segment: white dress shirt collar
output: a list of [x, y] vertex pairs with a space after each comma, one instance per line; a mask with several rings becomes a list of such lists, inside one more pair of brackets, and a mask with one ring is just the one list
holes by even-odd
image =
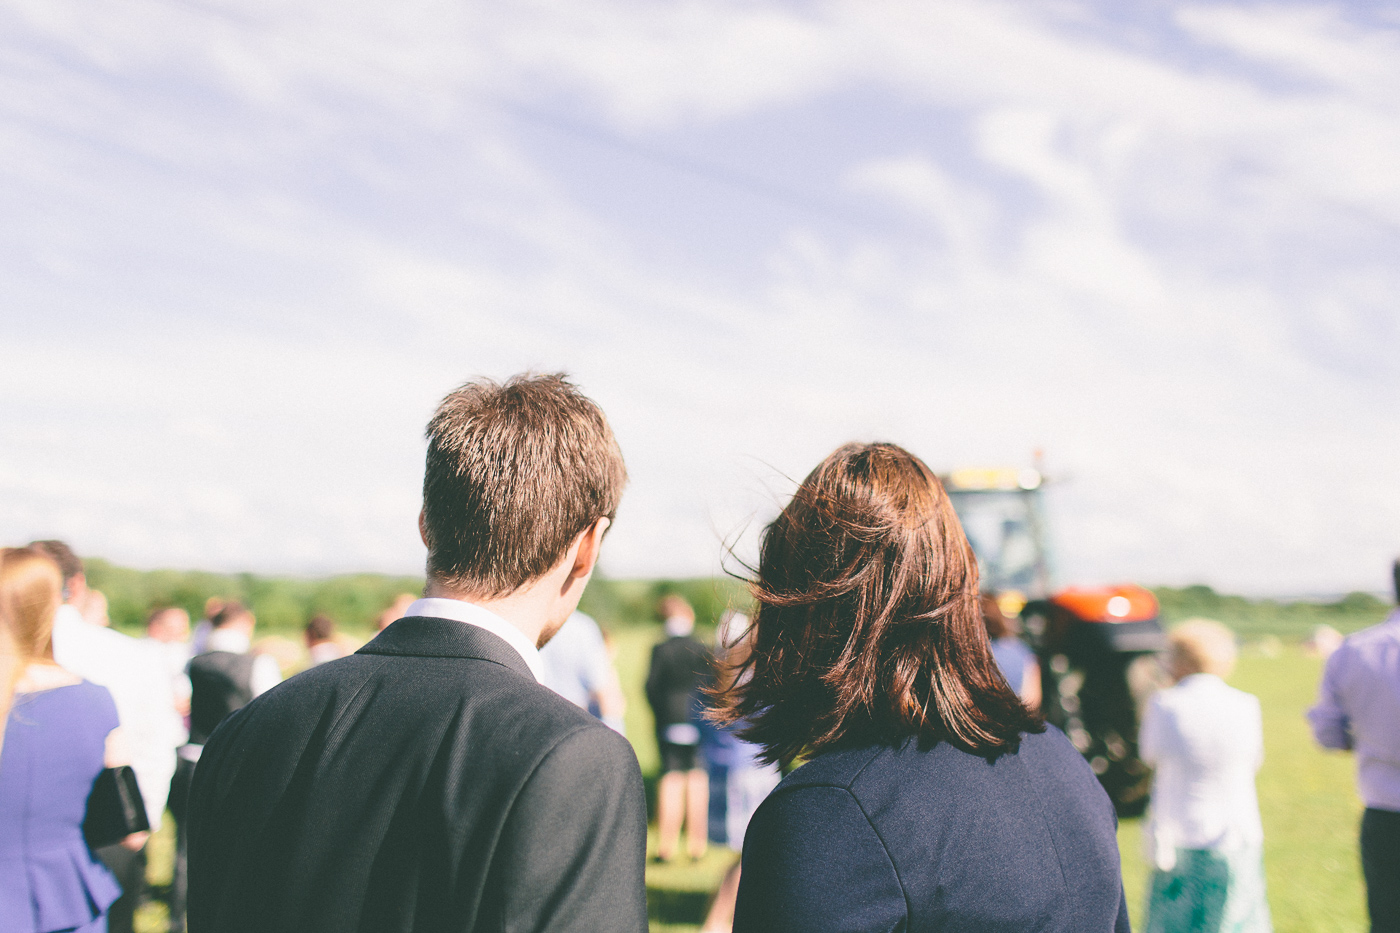
[[421, 598], [408, 607], [404, 615], [447, 619], [477, 626], [499, 637], [519, 653], [536, 681], [544, 682], [544, 665], [538, 650], [521, 631], [501, 617], [478, 605], [455, 599], [439, 597]]

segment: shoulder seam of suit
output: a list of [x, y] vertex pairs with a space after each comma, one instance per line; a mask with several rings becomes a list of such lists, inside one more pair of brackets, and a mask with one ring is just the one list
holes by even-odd
[[879, 842], [888, 860], [906, 905], [906, 929], [912, 929], [912, 906], [908, 890], [904, 884], [897, 865], [882, 835], [871, 819], [862, 802], [850, 787], [845, 788]]
[[386, 663], [383, 656], [379, 656], [381, 659], [363, 679], [361, 683], [341, 707], [329, 729], [325, 732], [326, 738], [325, 743], [328, 748], [331, 737], [335, 735], [340, 723], [354, 703], [356, 699], [373, 678], [374, 674]]
[[766, 806], [770, 800], [782, 794], [793, 794], [800, 791], [812, 789], [831, 789], [844, 791], [851, 799], [875, 836], [890, 865], [906, 907], [906, 916], [905, 929], [912, 929], [912, 905], [909, 893], [886, 842], [858, 797], [849, 786], [830, 782], [817, 782], [775, 789], [761, 806]]
[[[1070, 887], [1066, 874], [1060, 842], [1045, 811], [1043, 797], [1036, 795], [1032, 795], [1035, 805], [1035, 811], [1041, 821], [1043, 828], [1056, 856], [1056, 864], [1060, 874], [1061, 882], [1061, 894], [1062, 898], [1069, 892]], [[1030, 785], [1034, 783], [1029, 780], [1029, 771], [1024, 761], [1017, 755], [1010, 756]], [[1114, 816], [1115, 832], [1117, 824], [1117, 815], [1115, 811]]]
[[[579, 733], [591, 730], [593, 723], [585, 722], [576, 726], [557, 738], [539, 758], [521, 784], [522, 788], [530, 783], [537, 773], [542, 764], [567, 741]], [[609, 733], [616, 735], [614, 731], [602, 725], [601, 721], [593, 720]]]
[[863, 765], [857, 770], [848, 783], [848, 789], [851, 788], [863, 773], [879, 755], [880, 749], [876, 748], [874, 751]]
[[784, 787], [780, 785], [772, 793], [797, 790], [806, 787], [828, 787], [844, 789], [850, 791], [854, 783], [879, 754], [881, 748], [874, 748], [871, 752], [870, 758], [858, 768], [852, 776], [843, 782], [838, 782], [834, 780], [815, 780], [808, 782], [797, 781]]

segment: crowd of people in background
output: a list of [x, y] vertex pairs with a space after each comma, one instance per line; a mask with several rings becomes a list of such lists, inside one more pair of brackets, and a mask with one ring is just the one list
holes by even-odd
[[[168, 929], [184, 933], [192, 883], [205, 891], [201, 929], [254, 929], [239, 919], [258, 892], [226, 886], [260, 867], [231, 860], [268, 842], [238, 834], [269, 802], [237, 797], [255, 786], [291, 788], [295, 782], [344, 780], [345, 721], [369, 716], [361, 696], [389, 705], [377, 740], [405, 762], [392, 779], [490, 809], [496, 780], [514, 796], [484, 823], [477, 817], [418, 852], [401, 808], [363, 815], [405, 864], [386, 870], [374, 857], [323, 861], [365, 881], [361, 907], [316, 907], [360, 928], [417, 929], [413, 913], [473, 910], [491, 922], [514, 915], [526, 929], [634, 928], [641, 881], [625, 876], [637, 851], [637, 769], [615, 754], [628, 710], [608, 631], [576, 607], [626, 475], [600, 412], [563, 382], [514, 381], [506, 387], [470, 385], [447, 399], [432, 425], [424, 524], [431, 559], [426, 596], [400, 595], [379, 616], [366, 646], [320, 612], [305, 621], [302, 654], [258, 649], [255, 611], [235, 599], [210, 598], [196, 622], [182, 606], [153, 606], [141, 638], [116, 632], [73, 549], [54, 539], [0, 551], [0, 929], [9, 933], [130, 931], [146, 890], [148, 840], [168, 816], [175, 823]], [[1042, 718], [1042, 664], [998, 594], [976, 592], [977, 573], [946, 495], [922, 461], [893, 444], [843, 446], [814, 470], [767, 532], [752, 589], [757, 612], [713, 617], [714, 641], [697, 638], [694, 606], [672, 591], [655, 606], [662, 635], [652, 649], [644, 683], [658, 755], [653, 863], [704, 859], [712, 842], [745, 854], [727, 869], [704, 919], [703, 933], [737, 930], [962, 929], [1127, 930], [1113, 810], [1082, 755]], [[1226, 685], [1238, 654], [1234, 633], [1217, 622], [1195, 619], [1172, 628], [1161, 661], [1165, 685], [1142, 703], [1138, 752], [1154, 771], [1143, 853], [1151, 867], [1145, 919], [1151, 933], [1266, 933], [1271, 929], [1255, 779], [1265, 756], [1258, 698]], [[533, 571], [463, 590], [474, 557], [498, 545], [489, 535], [453, 558], [443, 543], [461, 476], [474, 417], [523, 431], [511, 408], [529, 403], [593, 436], [599, 462], [574, 523], [584, 529], [537, 552]], [[1400, 932], [1400, 611], [1377, 627], [1317, 642], [1329, 657], [1310, 725], [1321, 746], [1355, 751], [1364, 810], [1360, 847], [1373, 933]], [[482, 879], [517, 876], [540, 893], [423, 891], [456, 883], [429, 859], [461, 860], [442, 845], [469, 842], [489, 824], [502, 841]], [[95, 838], [91, 809], [103, 774], [133, 774], [141, 811], [120, 838]], [[302, 825], [331, 820], [324, 801], [278, 804], [292, 851], [248, 856], [284, 867], [317, 847]], [[568, 840], [553, 847], [515, 817], [516, 798], [533, 802]], [[222, 724], [270, 693], [287, 712], [238, 718], [242, 744], [232, 747]], [[564, 795], [570, 779], [612, 776], [571, 803], [536, 796], [540, 780]], [[395, 735], [397, 716], [417, 716], [438, 690], [459, 706]], [[300, 747], [306, 757], [242, 771], [260, 740], [270, 760]], [[433, 732], [444, 750], [407, 751], [415, 730]], [[520, 686], [536, 679], [567, 704], [557, 708]], [[336, 845], [370, 844], [351, 819]], [[500, 591], [493, 599], [463, 600], [454, 593]], [[468, 686], [496, 683], [479, 699]]]

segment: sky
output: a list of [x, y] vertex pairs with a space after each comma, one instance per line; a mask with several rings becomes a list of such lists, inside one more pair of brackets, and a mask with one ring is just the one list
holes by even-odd
[[632, 477], [601, 569], [615, 578], [719, 573], [727, 545], [742, 556], [803, 475], [841, 442], [891, 439], [935, 467], [1043, 464], [1060, 583], [1210, 584], [1225, 591], [1280, 595], [1386, 589], [1400, 526], [1400, 4], [948, 1], [468, 2], [0, 0], [0, 539], [55, 537], [124, 565], [305, 574], [422, 569], [417, 529], [425, 423], [440, 397], [469, 378], [564, 370], [609, 413]]

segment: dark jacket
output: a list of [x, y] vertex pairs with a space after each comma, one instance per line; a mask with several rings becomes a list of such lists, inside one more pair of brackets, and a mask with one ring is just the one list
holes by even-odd
[[989, 761], [942, 743], [921, 750], [912, 739], [897, 747], [872, 747], [824, 753], [789, 775], [758, 809], [746, 833], [734, 933], [854, 933], [866, 931], [1005, 933], [1034, 930], [1040, 933], [1129, 933], [1121, 881], [1115, 817], [1109, 800], [1081, 755], [1058, 730], [1048, 726], [1046, 733], [1025, 735], [1018, 752]]
[[625, 739], [534, 680], [517, 652], [490, 632], [461, 622], [415, 617], [398, 620], [352, 657], [318, 666], [283, 683], [227, 718], [207, 743], [195, 775], [189, 814], [189, 928], [192, 933], [331, 933], [413, 931], [645, 931], [645, 798], [636, 758]]
[[699, 688], [708, 682], [713, 667], [713, 656], [707, 647], [691, 636], [674, 636], [654, 646], [645, 688], [648, 701], [652, 708], [658, 733], [669, 725], [692, 722], [693, 702]]
[[200, 745], [204, 744], [223, 719], [252, 700], [252, 673], [256, 658], [251, 654], [222, 651], [213, 651], [194, 656], [187, 667], [191, 686], [190, 727], [190, 743]]

